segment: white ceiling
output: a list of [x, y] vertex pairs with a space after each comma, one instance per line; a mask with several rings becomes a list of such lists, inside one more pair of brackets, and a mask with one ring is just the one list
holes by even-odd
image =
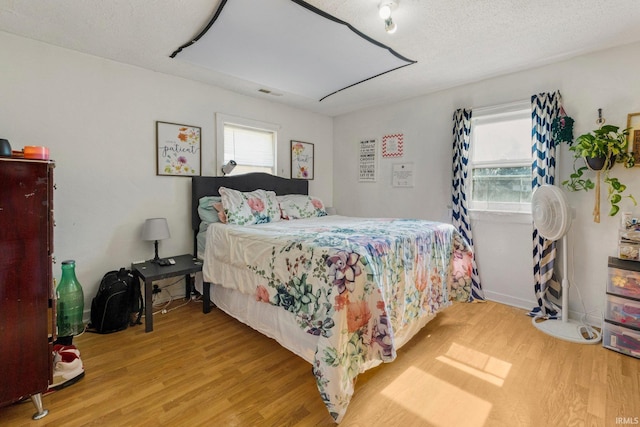
[[[366, 35], [388, 46], [401, 55], [418, 62], [342, 91], [322, 101], [288, 93], [281, 90], [209, 70], [168, 57], [172, 52], [198, 34], [210, 20], [221, 0], [168, 0], [162, 1], [116, 0], [0, 0], [0, 30], [17, 35], [128, 64], [211, 84], [238, 92], [333, 116], [372, 106], [388, 103], [512, 72], [558, 61], [589, 52], [640, 41], [640, 0], [399, 0], [399, 6], [392, 15], [399, 28], [393, 36], [386, 33], [376, 11], [380, 0], [307, 0], [310, 4], [348, 23]], [[268, 89], [282, 95], [263, 94], [258, 89]]]
[[273, 88], [280, 92], [298, 95], [320, 101], [338, 91], [387, 72], [410, 65], [414, 62], [391, 52], [388, 47], [381, 45], [349, 28], [346, 24], [300, 1], [282, 0], [257, 1], [253, 0], [232, 0], [221, 5], [205, 34], [179, 48], [172, 56], [179, 60]]

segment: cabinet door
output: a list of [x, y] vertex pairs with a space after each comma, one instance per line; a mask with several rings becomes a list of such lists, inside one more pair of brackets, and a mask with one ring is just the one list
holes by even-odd
[[51, 359], [48, 334], [48, 318], [51, 283], [51, 266], [49, 262], [50, 217], [49, 206], [50, 178], [50, 165], [46, 162], [15, 161], [0, 161], [0, 239], [0, 340], [3, 349], [0, 376], [2, 383], [0, 390], [0, 404], [31, 394], [46, 391], [49, 382]]

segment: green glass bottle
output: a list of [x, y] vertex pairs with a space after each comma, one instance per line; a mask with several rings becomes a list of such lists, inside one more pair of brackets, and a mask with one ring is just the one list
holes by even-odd
[[56, 289], [57, 299], [57, 333], [59, 337], [67, 337], [77, 335], [84, 331], [83, 317], [84, 301], [84, 297], [82, 287], [78, 281], [75, 272], [75, 260], [67, 260], [62, 262], [62, 277]]

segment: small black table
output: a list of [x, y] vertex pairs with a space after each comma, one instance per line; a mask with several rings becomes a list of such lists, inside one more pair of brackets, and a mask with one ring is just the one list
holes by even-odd
[[194, 257], [190, 254], [176, 256], [172, 257], [176, 264], [165, 266], [161, 266], [151, 261], [139, 263], [133, 263], [131, 269], [134, 276], [144, 281], [145, 295], [145, 332], [153, 331], [152, 283], [156, 281], [181, 275], [185, 275], [185, 297], [189, 299], [193, 286], [191, 274], [202, 270], [202, 261]]

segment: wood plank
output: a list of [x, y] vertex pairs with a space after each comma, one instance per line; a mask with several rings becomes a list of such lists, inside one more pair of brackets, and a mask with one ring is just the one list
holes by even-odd
[[[549, 337], [534, 328], [523, 310], [489, 302], [484, 304], [456, 304], [439, 315], [399, 352], [396, 360], [359, 375], [355, 393], [341, 426], [416, 425], [513, 426], [546, 425], [607, 426], [616, 424], [616, 417], [640, 417], [640, 361], [594, 345], [573, 344]], [[320, 398], [309, 364], [271, 340], [215, 309], [208, 315], [202, 315], [200, 303], [190, 303], [165, 315], [156, 315], [153, 332], [145, 334], [142, 325], [109, 335], [85, 334], [74, 339], [85, 366], [87, 376], [77, 383], [43, 398], [44, 406], [51, 412], [38, 424], [71, 426], [96, 425], [114, 425], [329, 426], [334, 425]], [[29, 426], [34, 409], [31, 403], [20, 403], [0, 409], [0, 426]]]

